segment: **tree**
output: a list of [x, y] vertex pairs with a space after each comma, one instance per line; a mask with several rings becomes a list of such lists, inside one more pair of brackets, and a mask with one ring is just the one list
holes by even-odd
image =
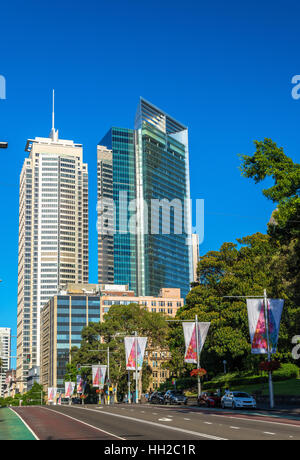
[[254, 179], [255, 183], [261, 182], [267, 177], [272, 177], [275, 185], [263, 191], [264, 196], [276, 203], [278, 208], [274, 211], [269, 227], [269, 233], [282, 241], [289, 241], [294, 238], [299, 238], [300, 228], [300, 164], [293, 162], [291, 158], [287, 157], [283, 151], [283, 147], [279, 148], [271, 139], [264, 139], [264, 141], [255, 141], [256, 151], [252, 156], [245, 155], [241, 155], [242, 161], [241, 170], [243, 177]]
[[273, 273], [277, 273], [277, 278], [282, 280], [285, 290], [296, 311], [298, 305], [298, 314], [295, 310], [296, 316], [296, 321], [300, 326], [300, 269], [299, 271], [300, 262], [300, 164], [293, 162], [290, 158], [286, 156], [282, 148], [278, 148], [276, 144], [270, 139], [265, 139], [261, 142], [255, 141], [256, 151], [252, 156], [245, 155], [241, 155], [242, 160], [241, 171], [243, 176], [252, 179], [257, 183], [264, 181], [266, 177], [272, 177], [274, 185], [264, 190], [263, 193], [266, 197], [276, 203], [276, 208], [273, 213], [268, 226], [268, 233], [271, 238], [271, 243], [277, 246], [277, 255], [274, 256], [272, 269]]
[[[84, 364], [97, 364], [100, 360], [102, 364], [107, 364], [107, 355], [105, 352], [109, 346], [110, 352], [110, 378], [119, 393], [126, 393], [127, 389], [127, 372], [125, 366], [125, 357], [124, 336], [129, 335], [133, 335], [135, 331], [141, 336], [148, 336], [148, 343], [147, 347], [166, 346], [166, 341], [168, 326], [164, 316], [159, 313], [155, 313], [147, 311], [143, 307], [136, 304], [131, 304], [127, 306], [112, 306], [104, 317], [104, 321], [100, 323], [91, 323], [82, 330], [82, 340], [80, 349], [73, 348], [72, 353], [72, 363], [68, 368], [68, 372], [72, 372], [73, 378], [77, 363]], [[144, 389], [149, 379], [150, 370], [144, 361], [142, 376]], [[81, 371], [86, 374], [90, 384], [91, 382], [90, 373], [86, 368]], [[100, 350], [103, 352], [98, 352], [93, 350]]]

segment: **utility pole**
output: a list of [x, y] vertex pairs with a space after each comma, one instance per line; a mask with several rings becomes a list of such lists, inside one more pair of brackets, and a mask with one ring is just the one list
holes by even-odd
[[[264, 303], [265, 321], [266, 325], [267, 343], [267, 347], [268, 361], [270, 364], [271, 360], [271, 352], [270, 348], [269, 331], [269, 320], [268, 305], [266, 289], [264, 289]], [[269, 386], [270, 402], [270, 406], [272, 410], [274, 407], [274, 397], [273, 386], [272, 377], [272, 373], [269, 369]]]
[[135, 363], [135, 377], [136, 387], [135, 394], [136, 394], [135, 401], [137, 405], [138, 403], [138, 340], [137, 338], [138, 334], [136, 330], [135, 335], [135, 358], [136, 356]]
[[[200, 369], [200, 358], [199, 341], [199, 337], [198, 320], [198, 316], [196, 313], [195, 318], [195, 325], [196, 339], [197, 357], [197, 369]], [[199, 374], [197, 376], [198, 383], [197, 381], [198, 391], [198, 400], [201, 395], [201, 378]]]

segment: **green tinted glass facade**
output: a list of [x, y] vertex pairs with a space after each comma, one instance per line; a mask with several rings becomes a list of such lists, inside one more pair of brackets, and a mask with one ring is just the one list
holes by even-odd
[[184, 208], [187, 197], [186, 190], [186, 157], [185, 146], [169, 135], [144, 122], [138, 138], [141, 145], [137, 147], [143, 182], [143, 197], [147, 205], [147, 218], [149, 231], [145, 235], [141, 236], [142, 240], [144, 265], [142, 269], [144, 276], [140, 276], [140, 291], [145, 295], [158, 295], [161, 287], [171, 288], [176, 287], [181, 289], [181, 293], [185, 297], [189, 290], [189, 248], [186, 243], [187, 239], [184, 217]]
[[[113, 241], [113, 260], [111, 268], [114, 274], [114, 284], [126, 284], [140, 296], [157, 296], [161, 288], [180, 288], [183, 298], [189, 293], [192, 271], [191, 246], [187, 244], [191, 231], [190, 211], [186, 212], [190, 204], [188, 133], [187, 128], [142, 98], [138, 107], [134, 130], [117, 128], [112, 128], [98, 144], [112, 151], [112, 165], [113, 197], [115, 209], [115, 223]], [[121, 209], [120, 193], [126, 193], [125, 209]], [[131, 232], [133, 219], [136, 219], [136, 232]], [[99, 263], [108, 264], [104, 257]]]
[[[129, 288], [137, 292], [136, 271], [136, 236], [127, 231], [128, 227], [128, 223], [131, 214], [127, 206], [129, 202], [135, 199], [135, 193], [136, 187], [135, 178], [135, 153], [134, 130], [118, 128], [112, 128], [101, 141], [100, 144], [112, 150], [113, 156], [113, 198], [115, 206], [115, 222], [114, 247], [114, 266], [113, 268], [115, 284], [129, 284]], [[120, 204], [124, 198], [124, 205]]]

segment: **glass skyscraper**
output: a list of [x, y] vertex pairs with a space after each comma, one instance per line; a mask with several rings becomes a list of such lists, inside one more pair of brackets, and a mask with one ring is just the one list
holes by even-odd
[[[101, 273], [109, 270], [112, 276], [111, 281], [120, 284], [128, 284], [139, 296], [158, 295], [161, 288], [180, 288], [183, 297], [188, 293], [192, 279], [191, 227], [188, 143], [188, 132], [186, 127], [141, 97], [138, 107], [134, 129], [112, 128], [101, 141], [98, 146], [98, 201], [110, 196], [114, 204], [114, 220], [107, 226], [115, 231], [106, 236], [99, 230], [99, 283], [107, 281], [101, 278]], [[111, 151], [111, 179], [104, 188], [105, 178], [99, 174], [99, 168], [104, 166], [104, 151]], [[110, 249], [104, 255], [101, 244], [104, 238], [110, 238]], [[106, 207], [102, 206], [98, 217]]]

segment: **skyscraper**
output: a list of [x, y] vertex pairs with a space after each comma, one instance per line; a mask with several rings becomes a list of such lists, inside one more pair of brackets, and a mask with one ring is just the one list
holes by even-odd
[[10, 328], [0, 327], [0, 357], [1, 361], [0, 372], [0, 396], [3, 397], [3, 392], [4, 388], [3, 387], [5, 383], [6, 372], [10, 369], [11, 355], [11, 330]]
[[69, 282], [88, 283], [88, 167], [83, 162], [83, 152], [82, 145], [69, 140], [58, 139], [58, 132], [54, 127], [54, 108], [53, 110], [52, 129], [49, 138], [28, 139], [25, 150], [29, 154], [24, 163], [20, 178], [19, 220], [18, 301], [17, 348], [17, 379], [20, 383], [21, 392], [26, 386], [25, 381], [29, 368], [40, 363], [40, 309], [57, 291], [59, 287]]
[[98, 251], [99, 275], [99, 283], [103, 282], [102, 274], [109, 271], [115, 283], [126, 284], [140, 296], [158, 295], [161, 288], [179, 287], [183, 296], [188, 293], [193, 276], [192, 265], [190, 199], [188, 133], [186, 127], [141, 97], [137, 110], [134, 129], [112, 128], [98, 145], [98, 169], [105, 162], [104, 152], [110, 151], [110, 177], [106, 176], [107, 182], [106, 189], [113, 200], [115, 218], [111, 221], [111, 208], [108, 200], [105, 208], [104, 191], [104, 177], [98, 174], [98, 198], [101, 204], [98, 208], [98, 217], [101, 224], [98, 230], [100, 243], [105, 236], [104, 225], [110, 231], [113, 225], [114, 231], [106, 233], [110, 236], [110, 243], [106, 250], [106, 258], [101, 252], [101, 243]]

